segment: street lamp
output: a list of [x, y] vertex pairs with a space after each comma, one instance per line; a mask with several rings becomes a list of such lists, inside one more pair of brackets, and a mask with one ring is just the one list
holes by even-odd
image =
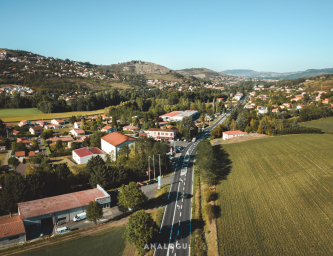
[[149, 182], [150, 180], [150, 156], [148, 156], [148, 168], [149, 178]]
[[155, 167], [154, 160], [154, 156], [153, 154], [153, 159], [154, 171], [154, 181], [155, 179]]
[[161, 167], [160, 158], [160, 154], [158, 154], [159, 156], [159, 166], [160, 176], [161, 178]]

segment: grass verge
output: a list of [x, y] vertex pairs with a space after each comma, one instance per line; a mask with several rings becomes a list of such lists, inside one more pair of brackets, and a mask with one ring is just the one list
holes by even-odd
[[332, 133], [333, 131], [333, 117], [327, 117], [329, 118], [325, 118], [311, 121], [302, 123], [300, 123], [301, 126], [312, 127], [320, 128], [323, 132], [330, 133]]

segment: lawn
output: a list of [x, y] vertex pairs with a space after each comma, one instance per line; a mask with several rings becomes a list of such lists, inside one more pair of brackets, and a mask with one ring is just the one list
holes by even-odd
[[7, 151], [5, 152], [1, 152], [0, 150], [0, 165], [4, 165], [5, 160], [8, 152]]
[[104, 256], [121, 256], [125, 248], [125, 239], [122, 237], [126, 226], [121, 226], [108, 229], [100, 233], [83, 237], [78, 239], [72, 240], [65, 242], [58, 243], [54, 245], [47, 246], [43, 246], [42, 248], [22, 253], [16, 254], [14, 255], [35, 256], [42, 256], [46, 255], [51, 256], [56, 256], [60, 255], [65, 256], [89, 256], [93, 255]]
[[[64, 118], [69, 117], [73, 115], [77, 116], [78, 115], [94, 115], [102, 113], [104, 113], [104, 109], [91, 111], [66, 112], [62, 113], [45, 113], [39, 112], [37, 113], [38, 110], [33, 108], [30, 108], [26, 109], [20, 109], [22, 111], [28, 111], [27, 113], [18, 112], [14, 112], [19, 109], [2, 109], [0, 111], [0, 119], [1, 119], [5, 122], [18, 122], [22, 120], [50, 120], [56, 118]], [[5, 116], [5, 111], [9, 111], [11, 114]], [[33, 110], [36, 112], [30, 112], [28, 110], [32, 111]]]
[[333, 233], [333, 213], [332, 208], [333, 196], [332, 192], [333, 188], [333, 135], [289, 135], [224, 145], [222, 146], [229, 155], [232, 165], [230, 174], [217, 187], [218, 196], [217, 204], [220, 208], [220, 214], [217, 219], [219, 254], [224, 255], [333, 255], [333, 245], [332, 241]]
[[[15, 108], [13, 109], [0, 109], [0, 117], [2, 120], [5, 116], [6, 117], [20, 116], [31, 115], [41, 114], [44, 113], [36, 108]], [[21, 121], [20, 119], [19, 121]]]
[[301, 126], [307, 126], [320, 128], [323, 132], [333, 132], [333, 117], [328, 117], [330, 118], [325, 118], [317, 120], [307, 122], [303, 123], [300, 123]]

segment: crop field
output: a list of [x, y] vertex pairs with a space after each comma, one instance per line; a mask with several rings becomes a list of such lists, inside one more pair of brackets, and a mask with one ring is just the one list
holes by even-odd
[[330, 118], [325, 118], [317, 120], [301, 123], [299, 124], [302, 126], [307, 126], [320, 128], [323, 132], [333, 132], [333, 117], [328, 117]]
[[89, 256], [93, 255], [104, 256], [121, 256], [125, 248], [125, 240], [126, 239], [122, 238], [126, 226], [119, 226], [94, 235], [89, 235], [78, 239], [72, 240], [65, 242], [61, 242], [54, 245], [44, 246], [39, 249], [29, 251], [21, 253], [14, 255], [27, 256], [42, 256], [46, 255], [51, 256]]
[[218, 198], [215, 204], [220, 208], [217, 221], [219, 254], [223, 255], [333, 255], [333, 155], [333, 136], [324, 134], [312, 135], [305, 135], [301, 134], [275, 137], [224, 145], [222, 147], [229, 155], [232, 165], [229, 175], [217, 187]]
[[[0, 119], [1, 119], [5, 122], [19, 122], [22, 120], [50, 120], [56, 118], [64, 118], [69, 117], [73, 115], [77, 116], [78, 115], [93, 115], [97, 114], [104, 113], [104, 109], [91, 111], [66, 112], [62, 113], [49, 113], [35, 112], [40, 110], [33, 108], [28, 108], [26, 109], [0, 109]], [[6, 114], [6, 111], [11, 113], [10, 115]], [[19, 112], [21, 111], [25, 111], [26, 112]]]
[[36, 108], [15, 108], [13, 109], [0, 109], [0, 118], [2, 119], [5, 117], [19, 116], [32, 115], [40, 114], [44, 113]]

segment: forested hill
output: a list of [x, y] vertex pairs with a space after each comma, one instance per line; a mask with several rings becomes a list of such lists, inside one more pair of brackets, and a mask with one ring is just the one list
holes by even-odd
[[176, 72], [184, 76], [190, 77], [191, 76], [198, 78], [207, 79], [218, 80], [222, 80], [230, 76], [219, 72], [218, 72], [205, 68], [190, 68], [192, 69], [187, 69], [177, 70]]
[[332, 74], [333, 72], [333, 68], [328, 68], [324, 69], [309, 69], [305, 71], [289, 72], [284, 73], [268, 72], [260, 72], [252, 70], [245, 69], [241, 69], [227, 70], [221, 72], [227, 74], [229, 75], [245, 77], [257, 78], [278, 79], [282, 78], [285, 79], [295, 79], [305, 77], [313, 77], [322, 75], [327, 74]]

